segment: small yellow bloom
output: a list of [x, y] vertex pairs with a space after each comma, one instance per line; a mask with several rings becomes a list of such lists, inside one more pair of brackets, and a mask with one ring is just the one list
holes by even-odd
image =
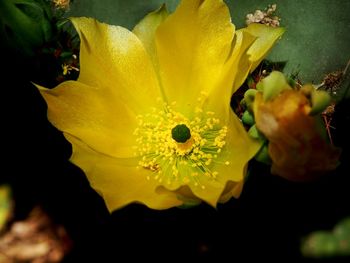
[[247, 163], [256, 153], [260, 145], [249, 137], [238, 119], [230, 108], [230, 97], [246, 77], [256, 67], [283, 32], [281, 28], [276, 29], [261, 25], [254, 25], [235, 31], [226, 5], [220, 0], [187, 0], [182, 2], [173, 14], [168, 14], [164, 7], [146, 16], [131, 32], [124, 28], [105, 24], [90, 18], [71, 18], [81, 38], [80, 61], [80, 75], [78, 81], [66, 81], [52, 90], [38, 87], [48, 106], [48, 118], [65, 136], [73, 144], [72, 162], [83, 169], [92, 185], [103, 197], [110, 211], [120, 208], [132, 202], [140, 202], [154, 209], [164, 209], [185, 204], [190, 204], [202, 200], [215, 207], [217, 203], [226, 201], [233, 196], [238, 197], [241, 191]]
[[[269, 142], [268, 150], [272, 161], [271, 172], [292, 181], [310, 181], [336, 168], [337, 166], [340, 153], [339, 149], [333, 146], [327, 141], [324, 128], [320, 122], [319, 116], [312, 116], [313, 106], [311, 102], [317, 103], [314, 99], [310, 101], [309, 96], [306, 92], [312, 86], [305, 86], [299, 90], [293, 90], [288, 86], [283, 89], [281, 93], [277, 94], [271, 99], [264, 99], [263, 93], [259, 92], [255, 95], [254, 110], [256, 124], [259, 130], [265, 135]], [[282, 81], [278, 82], [284, 86], [289, 84], [283, 84]]]

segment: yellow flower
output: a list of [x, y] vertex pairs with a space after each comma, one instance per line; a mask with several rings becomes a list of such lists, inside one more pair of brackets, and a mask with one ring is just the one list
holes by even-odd
[[292, 181], [310, 181], [336, 168], [339, 160], [340, 150], [329, 143], [326, 138], [324, 128], [320, 122], [319, 116], [313, 115], [316, 109], [325, 108], [329, 101], [323, 92], [315, 91], [311, 85], [306, 85], [299, 90], [292, 89], [287, 83], [282, 73], [274, 72], [263, 81], [264, 88], [263, 92], [257, 92], [254, 102], [254, 113], [257, 128], [265, 135], [269, 142], [268, 151], [272, 161], [271, 173], [278, 175]]
[[248, 73], [256, 67], [283, 32], [281, 28], [275, 29], [262, 25], [252, 24], [247, 28], [236, 31], [232, 23], [227, 6], [221, 0], [184, 0], [175, 12], [169, 15], [164, 7], [146, 16], [131, 32], [124, 28], [105, 24], [90, 18], [71, 18], [81, 38], [80, 61], [80, 75], [78, 81], [68, 81], [51, 90], [38, 87], [48, 106], [48, 118], [65, 136], [73, 146], [71, 161], [83, 169], [92, 185], [103, 197], [110, 211], [120, 208], [132, 202], [139, 202], [155, 209], [164, 209], [185, 204], [197, 203], [201, 199], [215, 207], [217, 203], [226, 201], [233, 196], [238, 197], [241, 191], [247, 164], [261, 146], [249, 137], [238, 119], [230, 108], [230, 99], [233, 92], [242, 84]]

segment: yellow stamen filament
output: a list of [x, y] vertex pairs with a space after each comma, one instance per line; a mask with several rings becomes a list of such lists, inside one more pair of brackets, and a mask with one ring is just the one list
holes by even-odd
[[63, 72], [62, 73], [64, 76], [68, 74], [70, 74], [71, 71], [74, 70], [78, 72], [79, 72], [79, 68], [77, 68], [71, 65], [66, 64], [63, 64], [61, 65], [62, 69]]

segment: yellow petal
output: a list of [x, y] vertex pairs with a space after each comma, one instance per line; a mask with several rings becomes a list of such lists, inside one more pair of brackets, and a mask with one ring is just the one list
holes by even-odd
[[[197, 178], [198, 186], [195, 181], [189, 181], [188, 185], [192, 192], [197, 198], [202, 200], [214, 207], [216, 207], [218, 202], [224, 202], [228, 200], [232, 197], [238, 198], [242, 190], [244, 179], [246, 175], [248, 161], [254, 157], [254, 156], [260, 148], [262, 143], [249, 137], [237, 116], [233, 113], [231, 113], [228, 125], [228, 133], [226, 139], [226, 145], [218, 156], [218, 158], [213, 160], [213, 165], [207, 167], [213, 172], [217, 172], [217, 175], [215, 179], [204, 174], [199, 174]], [[164, 187], [168, 188], [170, 187], [164, 183]]]
[[[191, 190], [187, 185], [185, 185], [180, 187], [174, 191], [171, 192], [176, 193], [178, 199], [182, 201], [183, 202], [183, 206], [181, 207], [186, 207], [188, 208], [199, 204], [202, 203], [202, 200], [195, 196]], [[161, 193], [165, 191], [165, 192], [169, 192], [169, 191], [166, 187], [162, 186], [161, 185], [158, 189], [157, 187], [157, 192]]]
[[212, 179], [207, 178], [203, 176], [201, 179], [201, 182], [203, 187], [189, 185], [194, 195], [200, 199], [204, 201], [213, 207], [216, 208], [216, 207], [221, 195], [223, 192], [225, 188], [225, 184], [216, 181], [212, 181]]
[[247, 53], [250, 56], [249, 59], [252, 63], [251, 69], [250, 70], [251, 72], [256, 68], [271, 49], [275, 43], [282, 35], [285, 31], [285, 29], [281, 27], [274, 28], [269, 26], [264, 25], [255, 23], [251, 23], [247, 28], [243, 29], [244, 30], [257, 38], [253, 45], [249, 49]]
[[260, 24], [252, 23], [246, 28], [241, 29], [236, 32], [243, 32], [255, 37], [255, 41], [253, 43], [249, 43], [249, 47], [240, 59], [238, 66], [239, 71], [236, 76], [233, 91], [236, 91], [243, 83], [249, 73], [255, 70], [255, 69], [265, 57], [275, 43], [281, 36], [285, 30], [284, 28], [275, 28]]
[[[247, 58], [246, 52], [247, 50], [255, 40], [257, 38], [246, 32], [237, 31], [233, 43], [232, 42], [233, 49], [228, 60], [226, 64], [225, 70], [222, 71], [222, 78], [218, 85], [213, 88], [208, 95], [199, 106], [200, 108], [204, 108], [209, 111], [212, 111], [218, 114], [223, 122], [228, 123], [232, 109], [230, 107], [230, 103], [231, 97], [238, 87], [242, 85], [243, 82], [248, 74], [248, 71], [242, 73], [244, 66], [242, 68], [242, 63], [239, 67], [239, 63], [244, 61], [248, 64], [248, 59], [242, 59], [245, 55]], [[240, 78], [244, 76], [244, 80]]]
[[[248, 33], [244, 32], [239, 32], [236, 37], [233, 44], [233, 49], [221, 73], [221, 78], [204, 99], [202, 103], [198, 103], [204, 111], [212, 111], [216, 113], [222, 124], [228, 126], [227, 144], [219, 156], [219, 162], [213, 165], [209, 170], [218, 172], [217, 179], [213, 180], [205, 176], [201, 176], [200, 183], [204, 188], [197, 186], [192, 183], [188, 185], [195, 196], [200, 199], [215, 207], [219, 201], [224, 202], [233, 196], [238, 198], [241, 193], [248, 161], [253, 158], [261, 146], [261, 142], [254, 140], [249, 137], [242, 124], [230, 107], [230, 100], [232, 93], [232, 87], [237, 73], [240, 69], [237, 62], [245, 54], [247, 50], [256, 38]], [[229, 165], [224, 164], [228, 161]], [[180, 186], [174, 185], [173, 188]]]
[[[261, 142], [250, 138], [236, 115], [232, 112], [228, 125], [228, 133], [226, 139], [226, 145], [225, 147], [218, 157], [218, 162], [214, 162], [214, 166], [210, 169], [213, 171], [219, 172], [215, 182], [221, 185], [221, 190], [207, 187], [206, 186], [207, 192], [202, 191], [201, 193], [193, 189], [195, 195], [211, 204], [215, 204], [219, 201], [227, 201], [230, 197], [234, 197], [238, 198], [241, 192], [244, 179], [246, 175], [248, 161], [252, 159], [261, 146]], [[230, 189], [225, 192], [227, 185]], [[208, 182], [208, 186], [211, 186], [210, 182]]]
[[234, 27], [231, 22], [229, 11], [226, 5], [222, 1], [216, 0], [189, 0], [182, 1], [174, 13], [167, 18], [158, 28], [156, 34], [156, 42], [157, 50], [161, 72], [161, 77], [166, 95], [169, 102], [176, 101], [185, 111], [190, 112], [194, 107], [201, 92], [207, 93], [221, 81], [223, 69], [231, 51], [231, 45], [234, 35]]
[[129, 157], [133, 156], [133, 152], [132, 145], [134, 145], [134, 139], [131, 135], [136, 127], [136, 118], [134, 113], [121, 101], [107, 90], [103, 93], [99, 90], [79, 82], [75, 81], [67, 81], [52, 89], [46, 89], [37, 85], [41, 94], [45, 100], [48, 106], [48, 118], [52, 124], [62, 131], [73, 135], [83, 141], [97, 151], [110, 155], [118, 157]]
[[144, 18], [134, 27], [133, 32], [141, 41], [150, 56], [152, 61], [156, 68], [158, 68], [158, 60], [156, 52], [155, 38], [155, 34], [156, 30], [161, 23], [169, 16], [164, 3], [159, 9], [155, 11], [150, 13]]
[[151, 171], [137, 167], [138, 161], [136, 158], [120, 159], [107, 156], [94, 151], [83, 143], [72, 136], [65, 134], [66, 138], [73, 144], [73, 153], [70, 160], [84, 171], [92, 187], [102, 196], [106, 203], [107, 207], [111, 212], [133, 202], [139, 202], [153, 209], [165, 209], [177, 206], [182, 205], [182, 201], [178, 200], [175, 193], [167, 191], [161, 192], [157, 191], [158, 184], [153, 180], [147, 180], [147, 176]]
[[243, 84], [247, 77], [250, 71], [251, 65], [252, 64], [247, 53], [252, 44], [256, 41], [256, 37], [247, 32], [242, 30], [238, 30], [236, 33], [237, 37], [241, 35], [242, 41], [242, 42], [239, 48], [239, 55], [233, 65], [234, 73], [234, 81], [232, 89], [231, 95]]
[[117, 26], [113, 26], [102, 23], [90, 18], [71, 18], [72, 21], [79, 34], [81, 40], [80, 53], [80, 73], [78, 81], [88, 85], [98, 90], [103, 93], [117, 97], [126, 104], [134, 111], [140, 113], [144, 110], [149, 110], [149, 105], [153, 105], [155, 98], [161, 96], [156, 75], [149, 56], [146, 51], [141, 41], [131, 32], [124, 28]]
[[221, 195], [219, 200], [217, 201], [220, 203], [225, 203], [231, 199], [233, 197], [238, 198], [240, 195], [243, 189], [244, 181], [242, 180], [238, 182], [234, 182], [230, 181], [228, 182], [224, 191]]

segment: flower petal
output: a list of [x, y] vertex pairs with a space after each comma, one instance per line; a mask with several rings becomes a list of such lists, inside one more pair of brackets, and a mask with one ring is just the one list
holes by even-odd
[[231, 192], [232, 196], [237, 198], [240, 194], [242, 189], [238, 184], [243, 182], [246, 175], [248, 162], [252, 159], [261, 147], [262, 143], [261, 141], [253, 139], [249, 136], [238, 117], [231, 111], [229, 121], [227, 125], [228, 129], [228, 133], [226, 139], [226, 146], [220, 155], [220, 159], [224, 162], [228, 161], [230, 163], [227, 165], [222, 165], [216, 164], [216, 167], [213, 167], [213, 170], [215, 170], [219, 173], [218, 178], [222, 183], [232, 182], [238, 185], [233, 186]]
[[259, 65], [262, 60], [267, 54], [275, 43], [282, 35], [285, 31], [285, 28], [279, 27], [276, 28], [256, 23], [251, 23], [247, 28], [243, 29], [243, 30], [258, 38], [254, 43], [249, 49], [247, 53], [250, 56], [249, 59], [252, 63], [251, 72]]
[[231, 199], [233, 197], [238, 198], [243, 190], [244, 180], [242, 180], [238, 182], [234, 182], [230, 181], [228, 182], [224, 191], [221, 195], [219, 200], [217, 201], [220, 203], [225, 203]]
[[104, 199], [108, 208], [111, 212], [133, 202], [140, 202], [153, 209], [165, 209], [184, 204], [183, 202], [177, 199], [176, 194], [168, 191], [158, 192], [157, 190], [158, 184], [152, 180], [147, 180], [147, 176], [150, 171], [141, 168], [137, 168], [138, 159], [134, 158], [120, 159], [106, 156], [94, 151], [82, 142], [72, 136], [65, 134], [66, 138], [73, 144], [73, 153], [70, 160], [75, 164], [82, 168], [88, 178], [91, 185]]
[[226, 5], [220, 0], [189, 0], [182, 1], [174, 13], [167, 18], [158, 28], [156, 34], [156, 43], [161, 73], [161, 77], [167, 99], [171, 102], [175, 101], [189, 112], [193, 109], [199, 95], [203, 92], [208, 93], [222, 78], [221, 74], [227, 60], [231, 51], [231, 45], [234, 35], [234, 27], [231, 21], [229, 11]]
[[265, 57], [275, 43], [282, 35], [285, 31], [285, 29], [281, 27], [275, 28], [257, 23], [253, 23], [244, 28], [237, 31], [238, 32], [242, 31], [250, 34], [256, 38], [255, 42], [251, 45], [247, 51], [245, 56], [242, 56], [238, 66], [239, 70], [235, 80], [234, 90], [237, 90], [242, 84], [246, 78], [249, 73], [255, 70], [255, 69]]
[[146, 51], [141, 41], [131, 32], [124, 28], [117, 26], [113, 26], [102, 23], [90, 18], [70, 18], [79, 34], [81, 40], [80, 53], [80, 63], [81, 67], [78, 81], [100, 90], [99, 92], [104, 93], [112, 94], [114, 98], [118, 98], [117, 103], [122, 102], [130, 107], [134, 112], [140, 113], [154, 103], [155, 98], [161, 97], [157, 78], [149, 56]]
[[216, 180], [208, 179], [205, 183], [205, 190], [191, 185], [191, 189], [196, 196], [215, 207], [218, 202], [227, 201], [231, 196], [238, 198], [241, 192], [243, 183], [246, 173], [246, 168], [249, 160], [253, 158], [261, 146], [260, 142], [249, 137], [247, 133], [236, 115], [232, 112], [228, 125], [228, 133], [226, 139], [226, 145], [218, 157], [211, 170], [218, 172]]
[[[243, 83], [244, 79], [242, 80], [240, 79], [236, 80], [236, 76], [241, 74], [241, 68], [238, 64], [244, 61], [248, 64], [248, 58], [244, 59], [244, 56], [247, 57], [246, 52], [247, 50], [257, 38], [246, 32], [241, 31], [237, 31], [233, 43], [233, 49], [229, 58], [227, 62], [227, 66], [222, 72], [222, 78], [218, 85], [214, 87], [208, 95], [208, 96], [203, 99], [199, 107], [207, 110], [212, 111], [218, 114], [223, 122], [228, 123], [232, 109], [230, 107], [230, 102], [232, 95], [236, 90], [234, 87], [239, 87]], [[246, 75], [249, 74], [247, 70]]]
[[155, 67], [158, 68], [158, 60], [156, 52], [155, 38], [155, 34], [156, 30], [161, 23], [168, 17], [168, 12], [164, 3], [159, 9], [146, 15], [133, 29], [133, 33], [140, 39], [151, 58], [152, 61]]
[[136, 126], [136, 118], [134, 113], [122, 103], [118, 103], [118, 99], [113, 96], [108, 89], [103, 93], [99, 90], [76, 81], [68, 81], [62, 83], [54, 89], [46, 89], [37, 85], [41, 94], [45, 100], [48, 106], [48, 118], [52, 124], [62, 131], [73, 135], [83, 141], [97, 151], [117, 157], [129, 157], [133, 156], [133, 150], [131, 146], [135, 144], [131, 135]]
[[[181, 163], [178, 163], [178, 169], [184, 181], [161, 181], [164, 188], [178, 193], [190, 199], [194, 199], [193, 195], [198, 199], [202, 200], [214, 207], [216, 207], [218, 202], [224, 202], [228, 200], [232, 197], [238, 198], [242, 190], [243, 182], [246, 174], [248, 161], [253, 158], [261, 146], [262, 142], [250, 138], [237, 116], [231, 111], [228, 123], [227, 122], [228, 132], [225, 141], [226, 145], [213, 161], [211, 165], [206, 167], [213, 173], [217, 173], [216, 178], [204, 173], [197, 173], [194, 180], [193, 174], [194, 170], [186, 168], [180, 169]], [[188, 195], [179, 192], [178, 190], [187, 185], [190, 189], [192, 194]], [[188, 167], [187, 163], [184, 167]]]

